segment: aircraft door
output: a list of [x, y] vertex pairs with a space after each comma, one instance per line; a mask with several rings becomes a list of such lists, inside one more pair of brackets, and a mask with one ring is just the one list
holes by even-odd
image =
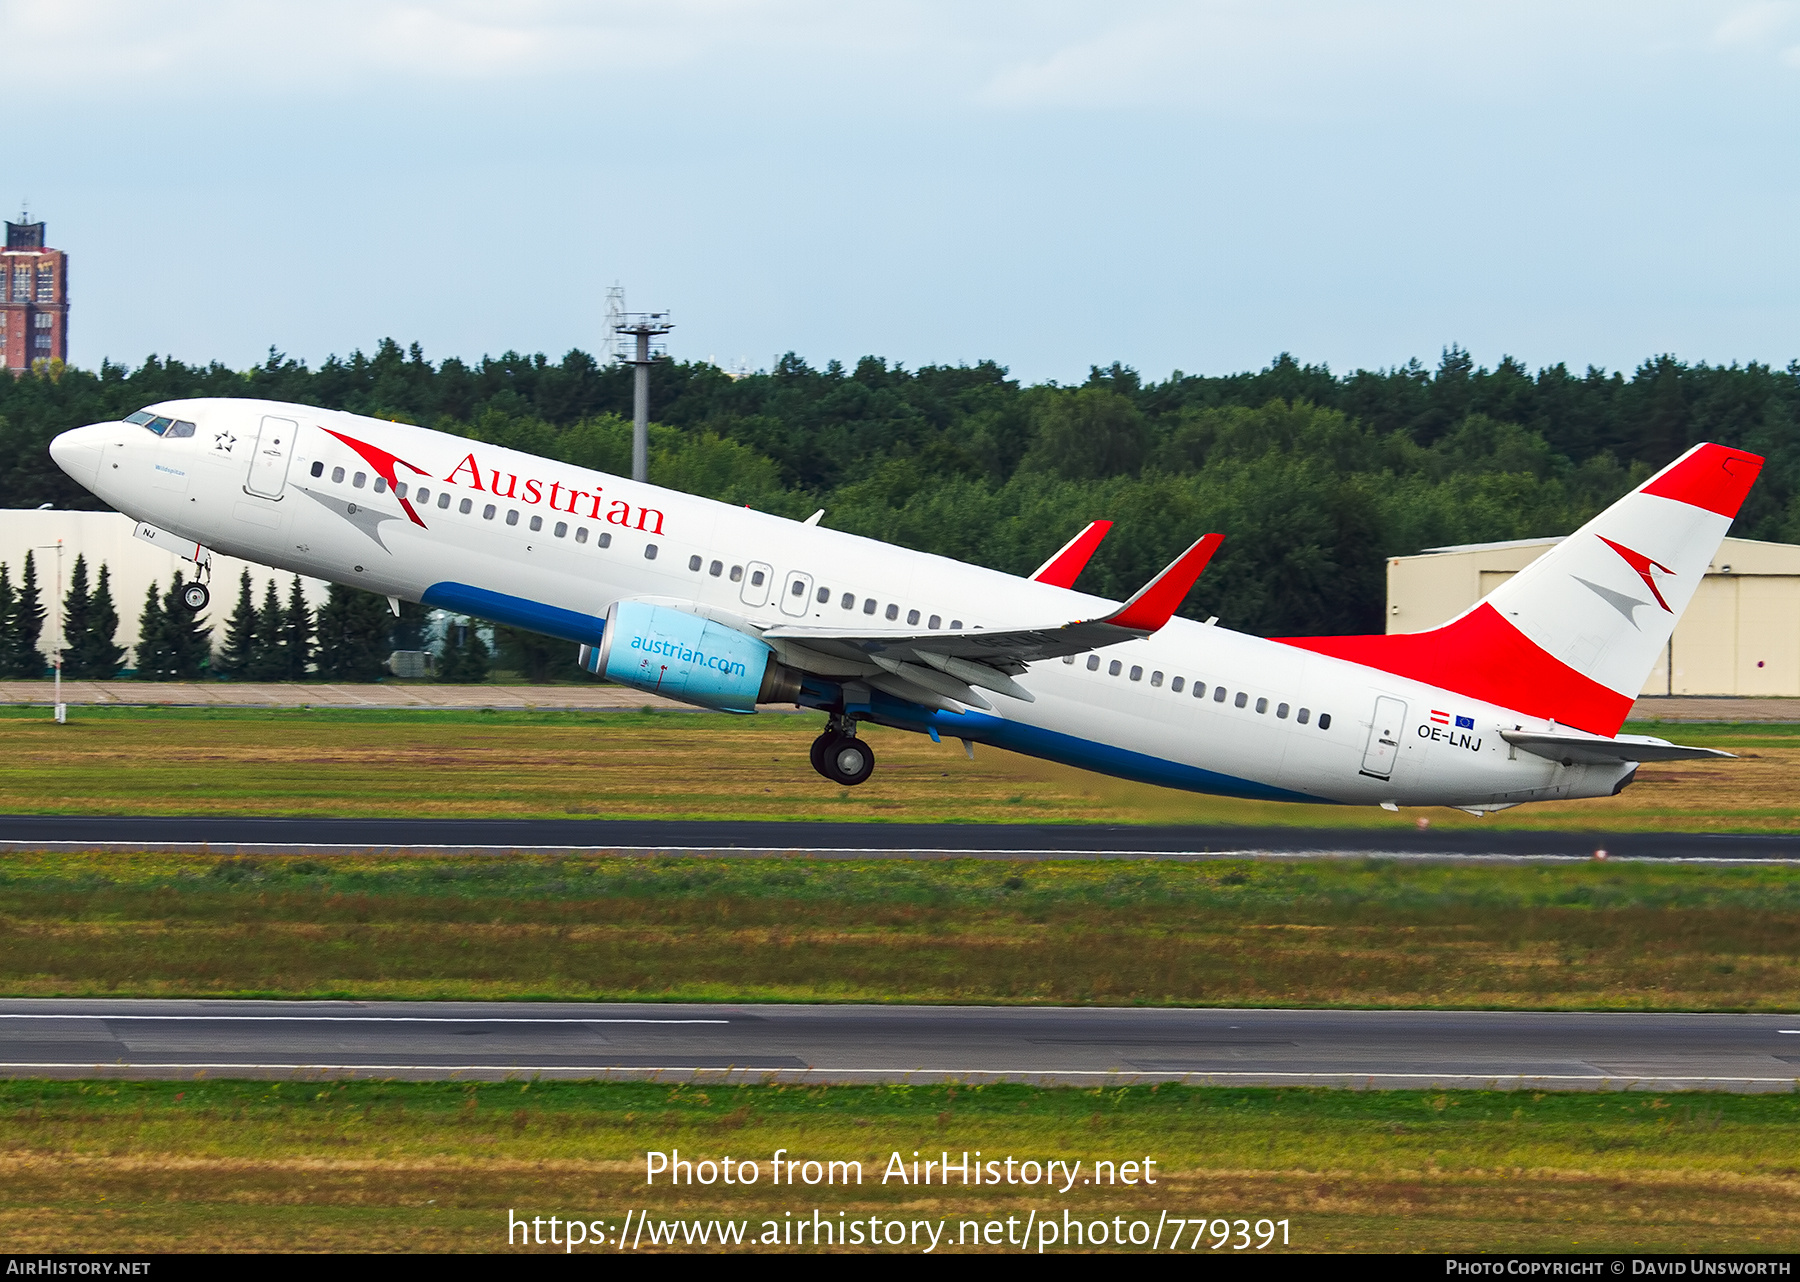
[[276, 417], [263, 417], [257, 441], [251, 453], [250, 471], [244, 488], [251, 494], [276, 500], [282, 496], [298, 426], [295, 421]]
[[1363, 775], [1385, 780], [1391, 776], [1395, 765], [1407, 708], [1405, 701], [1397, 698], [1383, 696], [1377, 698], [1361, 771]]
[[767, 604], [772, 584], [772, 567], [765, 563], [751, 562], [746, 565], [740, 595], [745, 604], [754, 607], [759, 607]]
[[795, 616], [804, 616], [808, 611], [810, 594], [812, 590], [812, 575], [792, 570], [787, 576], [780, 600], [781, 608], [784, 613]]

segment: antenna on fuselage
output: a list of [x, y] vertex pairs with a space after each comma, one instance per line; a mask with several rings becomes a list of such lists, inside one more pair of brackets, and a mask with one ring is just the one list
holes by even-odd
[[635, 365], [632, 466], [632, 480], [647, 481], [647, 430], [649, 399], [649, 369], [655, 357], [666, 355], [666, 346], [662, 340], [673, 326], [668, 312], [626, 313], [623, 287], [616, 283], [608, 292], [608, 328], [612, 336], [614, 361]]

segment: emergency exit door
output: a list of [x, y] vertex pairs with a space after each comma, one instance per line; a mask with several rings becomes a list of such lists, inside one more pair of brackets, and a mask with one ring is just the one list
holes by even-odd
[[251, 494], [272, 499], [279, 499], [283, 492], [298, 425], [292, 420], [274, 417], [263, 417], [258, 438], [251, 455], [249, 475], [244, 488]]
[[1385, 696], [1377, 698], [1361, 771], [1363, 775], [1385, 780], [1391, 776], [1396, 762], [1407, 706], [1404, 700]]

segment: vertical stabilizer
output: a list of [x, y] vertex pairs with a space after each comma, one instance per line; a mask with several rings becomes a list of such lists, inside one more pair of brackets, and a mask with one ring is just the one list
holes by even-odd
[[1764, 463], [1760, 456], [1709, 443], [1697, 446], [1610, 507], [1456, 619], [1429, 632], [1377, 636], [1286, 639], [1288, 644], [1350, 660], [1596, 734], [1613, 735], [1624, 721]]

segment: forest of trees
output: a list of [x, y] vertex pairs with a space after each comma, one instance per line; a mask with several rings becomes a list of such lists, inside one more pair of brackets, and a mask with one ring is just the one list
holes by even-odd
[[[1566, 533], [1693, 442], [1712, 438], [1767, 454], [1770, 462], [1732, 532], [1740, 537], [1800, 541], [1800, 364], [1710, 366], [1658, 356], [1627, 374], [1551, 366], [1534, 372], [1508, 358], [1487, 369], [1453, 346], [1437, 362], [1340, 375], [1281, 356], [1260, 372], [1147, 380], [1124, 366], [1095, 367], [1080, 386], [1023, 385], [994, 363], [905, 369], [874, 357], [817, 369], [790, 353], [769, 371], [735, 379], [710, 364], [661, 361], [652, 369], [652, 481], [798, 518], [823, 506], [827, 525], [1024, 574], [1091, 518], [1119, 522], [1078, 586], [1116, 598], [1131, 592], [1202, 531], [1223, 530], [1227, 541], [1185, 611], [1261, 635], [1381, 631], [1385, 558], [1437, 545]], [[0, 383], [0, 507], [96, 505], [51, 464], [44, 447], [56, 432], [174, 396], [258, 395], [417, 423], [611, 472], [628, 471], [631, 372], [573, 350], [555, 364], [542, 355], [439, 362], [386, 340], [372, 354], [329, 359], [315, 369], [276, 353], [248, 372], [151, 358], [138, 368], [48, 369]], [[541, 676], [569, 670], [568, 646], [502, 630], [500, 664]], [[346, 654], [366, 645], [360, 614], [332, 628]]]

